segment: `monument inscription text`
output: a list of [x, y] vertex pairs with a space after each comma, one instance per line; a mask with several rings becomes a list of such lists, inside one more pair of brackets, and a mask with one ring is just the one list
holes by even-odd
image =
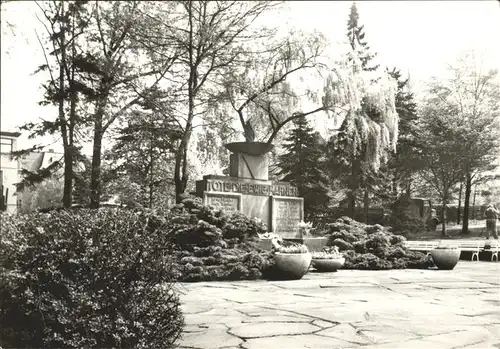
[[292, 199], [274, 198], [273, 203], [274, 232], [278, 234], [283, 233], [295, 233], [298, 229], [298, 224], [302, 219], [302, 200], [296, 199]]
[[229, 195], [210, 193], [205, 193], [205, 205], [209, 205], [221, 210], [226, 213], [230, 213], [234, 211], [241, 211], [241, 195]]
[[205, 190], [209, 192], [222, 192], [237, 193], [253, 195], [262, 195], [267, 196], [272, 195], [298, 197], [298, 192], [297, 188], [286, 184], [272, 184], [274, 185], [264, 184], [248, 183], [231, 181], [215, 180], [207, 180]]

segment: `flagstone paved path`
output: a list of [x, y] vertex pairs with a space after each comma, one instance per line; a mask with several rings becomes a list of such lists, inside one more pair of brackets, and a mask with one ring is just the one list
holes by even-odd
[[180, 348], [191, 348], [215, 349], [224, 348], [270, 349], [283, 348], [434, 348], [500, 348], [500, 263], [460, 261], [453, 271], [419, 270], [362, 271], [343, 270], [333, 273], [322, 273], [310, 272], [299, 281], [260, 281], [186, 283], [179, 285], [186, 325]]

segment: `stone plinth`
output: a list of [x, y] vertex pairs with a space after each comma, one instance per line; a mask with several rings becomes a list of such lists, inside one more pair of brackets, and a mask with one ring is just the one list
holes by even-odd
[[252, 218], [259, 218], [266, 224], [268, 231], [272, 231], [284, 238], [296, 238], [299, 234], [297, 225], [303, 218], [303, 199], [297, 197], [298, 189], [285, 182], [273, 182], [268, 179], [268, 161], [266, 153], [272, 150], [273, 144], [258, 142], [237, 142], [224, 145], [232, 152], [230, 156], [229, 177], [212, 175], [204, 176], [202, 180], [196, 182], [196, 195], [203, 198], [204, 203], [218, 208], [227, 213], [239, 211]]
[[304, 215], [303, 208], [303, 198], [284, 196], [272, 196], [271, 200], [272, 222], [271, 231], [285, 238], [297, 238], [301, 237], [300, 233], [297, 226], [299, 222], [303, 220]]
[[285, 238], [292, 238], [297, 237], [298, 232], [297, 223], [303, 220], [303, 199], [296, 197], [298, 190], [287, 182], [273, 182], [269, 180], [263, 180], [233, 177], [211, 175], [207, 175], [201, 180], [196, 182], [196, 192], [197, 196], [202, 197], [205, 204], [211, 205], [219, 208], [225, 212], [230, 213], [237, 210], [245, 214], [250, 217], [255, 217], [261, 219], [268, 226], [268, 231], [272, 231]]
[[246, 178], [265, 180], [268, 180], [268, 160], [266, 155], [261, 155], [259, 156], [240, 153], [230, 154], [230, 161], [229, 172], [231, 177]]

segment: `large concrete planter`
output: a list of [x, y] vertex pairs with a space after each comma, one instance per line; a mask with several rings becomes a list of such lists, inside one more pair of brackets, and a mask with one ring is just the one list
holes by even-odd
[[308, 270], [311, 263], [312, 257], [311, 253], [286, 253], [276, 252], [274, 255], [276, 272], [278, 273], [280, 278], [287, 279], [299, 279], [306, 274]]
[[457, 248], [438, 248], [431, 250], [431, 255], [434, 262], [438, 268], [442, 270], [451, 270], [455, 267], [459, 260], [460, 256], [461, 250]]
[[326, 259], [320, 259], [316, 258], [312, 259], [312, 265], [314, 266], [317, 271], [324, 272], [334, 272], [343, 267], [345, 263], [345, 258], [341, 257], [342, 258]]

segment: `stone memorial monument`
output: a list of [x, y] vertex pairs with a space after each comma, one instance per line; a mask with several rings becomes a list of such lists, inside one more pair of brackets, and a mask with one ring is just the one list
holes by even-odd
[[284, 238], [290, 239], [301, 238], [297, 224], [304, 219], [303, 198], [297, 197], [298, 191], [296, 187], [292, 186], [287, 182], [273, 182], [268, 179], [268, 159], [266, 154], [273, 149], [273, 145], [266, 143], [252, 142], [227, 143], [226, 148], [232, 152], [230, 156], [229, 176], [205, 175], [202, 180], [196, 182], [196, 195], [202, 197], [205, 204], [217, 207], [228, 213], [237, 210], [249, 216], [261, 219], [266, 225], [269, 230]]

